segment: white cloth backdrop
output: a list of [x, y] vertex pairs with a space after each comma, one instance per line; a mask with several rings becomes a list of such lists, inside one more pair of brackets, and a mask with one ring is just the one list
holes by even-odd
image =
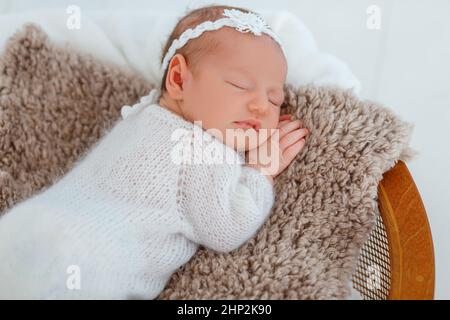
[[[178, 17], [176, 14], [153, 12], [149, 11], [139, 12], [86, 12], [81, 11], [79, 29], [73, 24], [72, 13], [68, 14], [64, 9], [55, 9], [51, 10], [37, 10], [30, 12], [12, 13], [3, 15], [0, 20], [0, 49], [4, 47], [5, 42], [25, 21], [34, 22], [42, 26], [52, 40], [59, 44], [70, 43], [75, 49], [92, 54], [102, 59], [110, 61], [119, 65], [133, 68], [154, 83], [159, 83], [162, 76], [159, 71], [162, 48]], [[332, 55], [319, 50], [312, 34], [295, 15], [287, 11], [262, 14], [275, 31], [281, 38], [287, 55], [288, 67], [287, 83], [298, 86], [310, 83], [320, 85], [335, 85], [345, 88], [351, 88], [357, 94], [360, 90], [360, 83], [344, 62]]]

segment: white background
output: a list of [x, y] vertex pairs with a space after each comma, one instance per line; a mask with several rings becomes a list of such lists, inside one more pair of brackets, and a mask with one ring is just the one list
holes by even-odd
[[[346, 62], [362, 83], [361, 97], [379, 102], [391, 108], [405, 120], [415, 124], [411, 145], [420, 155], [408, 165], [422, 196], [428, 215], [433, 235], [436, 261], [436, 299], [450, 299], [450, 274], [445, 270], [450, 270], [450, 181], [450, 175], [445, 164], [449, 165], [450, 92], [450, 0], [385, 0], [278, 0], [240, 1], [120, 0], [0, 0], [0, 13], [23, 11], [47, 7], [59, 7], [74, 4], [87, 11], [124, 10], [163, 10], [182, 15], [190, 7], [211, 3], [237, 5], [258, 11], [288, 10], [297, 15], [314, 34], [320, 49], [335, 55]], [[370, 5], [377, 5], [381, 10], [381, 28], [377, 30], [369, 29], [366, 25], [369, 15], [366, 11]]]

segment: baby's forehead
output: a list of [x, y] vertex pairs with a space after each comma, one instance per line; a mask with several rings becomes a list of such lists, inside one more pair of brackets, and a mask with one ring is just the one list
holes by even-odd
[[225, 27], [211, 32], [204, 33], [205, 37], [199, 37], [199, 43], [201, 47], [214, 47], [214, 50], [208, 50], [211, 58], [219, 58], [225, 61], [228, 61], [234, 58], [238, 59], [245, 55], [251, 57], [261, 53], [261, 51], [268, 51], [268, 50], [277, 52], [279, 56], [285, 58], [277, 43], [269, 35], [263, 34], [257, 36], [250, 33], [243, 33], [229, 27]]
[[[287, 72], [287, 64], [283, 53], [276, 42], [268, 35], [264, 34], [257, 36], [250, 33], [243, 33], [229, 27], [225, 27], [211, 32], [205, 32], [198, 40], [199, 47], [204, 53], [201, 60], [203, 59], [202, 68], [209, 68], [212, 66], [216, 69], [229, 72], [233, 70], [241, 74], [247, 72], [251, 77], [260, 76], [266, 74], [271, 78], [280, 78], [280, 81], [284, 81], [285, 75]], [[266, 61], [272, 61], [269, 65]]]

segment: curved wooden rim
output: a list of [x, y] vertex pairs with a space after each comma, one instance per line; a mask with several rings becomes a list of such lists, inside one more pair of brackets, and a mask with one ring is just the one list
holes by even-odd
[[404, 162], [399, 161], [393, 168], [384, 174], [378, 189], [378, 202], [381, 216], [385, 226], [388, 240], [391, 268], [391, 286], [388, 299], [409, 299], [413, 300], [434, 298], [435, 273], [433, 244], [431, 232], [425, 209], [417, 188], [407, 167]]

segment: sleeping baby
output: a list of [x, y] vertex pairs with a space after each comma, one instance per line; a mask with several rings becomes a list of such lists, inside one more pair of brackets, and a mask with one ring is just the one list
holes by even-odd
[[161, 293], [173, 273], [191, 259], [200, 245], [223, 254], [237, 249], [253, 236], [267, 219], [274, 202], [273, 178], [282, 173], [304, 146], [308, 131], [299, 120], [292, 121], [289, 115], [280, 116], [280, 107], [284, 100], [283, 88], [287, 73], [287, 62], [280, 41], [260, 17], [245, 9], [223, 6], [211, 6], [192, 11], [178, 22], [163, 51], [162, 69], [164, 74], [161, 89], [155, 89], [133, 106], [123, 106], [121, 119], [74, 166], [69, 172], [50, 187], [15, 205], [0, 218], [0, 299], [127, 299], [131, 298], [154, 299]]

